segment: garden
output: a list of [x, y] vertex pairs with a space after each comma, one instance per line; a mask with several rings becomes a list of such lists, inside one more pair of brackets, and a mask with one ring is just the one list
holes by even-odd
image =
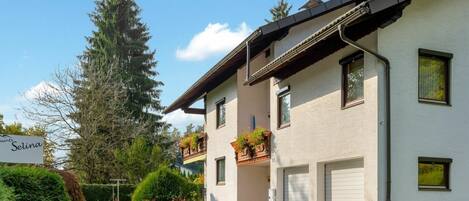
[[165, 166], [161, 166], [155, 171], [149, 174], [138, 185], [119, 185], [120, 193], [119, 199], [116, 198], [116, 185], [106, 184], [80, 184], [77, 178], [73, 173], [64, 171], [32, 166], [0, 166], [0, 201], [105, 201], [156, 201], [197, 201], [202, 200], [202, 191], [203, 183], [200, 183], [200, 178], [183, 176], [178, 170]]

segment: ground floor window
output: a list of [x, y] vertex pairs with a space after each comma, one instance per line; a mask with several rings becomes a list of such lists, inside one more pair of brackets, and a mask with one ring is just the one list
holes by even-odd
[[225, 183], [225, 157], [221, 157], [221, 158], [216, 159], [216, 184], [219, 185], [224, 185]]
[[419, 190], [450, 190], [450, 166], [453, 159], [441, 158], [419, 157], [418, 168], [418, 184]]

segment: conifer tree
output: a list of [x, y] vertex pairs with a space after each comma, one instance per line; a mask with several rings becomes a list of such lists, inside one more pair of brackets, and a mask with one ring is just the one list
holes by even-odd
[[159, 102], [160, 91], [159, 87], [162, 86], [162, 82], [154, 80], [158, 74], [155, 70], [156, 63], [155, 56], [155, 52], [149, 49], [147, 44], [151, 37], [146, 25], [142, 23], [139, 16], [140, 10], [136, 3], [132, 0], [101, 0], [96, 2], [96, 9], [90, 16], [92, 21], [96, 27], [96, 31], [93, 32], [91, 36], [87, 38], [88, 46], [81, 58], [81, 65], [83, 69], [83, 75], [86, 79], [92, 71], [106, 71], [112, 68], [113, 75], [114, 79], [123, 83], [123, 87], [127, 94], [127, 99], [124, 107], [136, 122], [152, 122], [154, 130], [162, 127], [161, 117], [158, 113], [163, 109]]
[[272, 16], [271, 20], [266, 19], [264, 20], [268, 23], [279, 20], [288, 16], [290, 11], [292, 7], [288, 2], [285, 2], [285, 0], [279, 0], [277, 5], [272, 8], [269, 10]]

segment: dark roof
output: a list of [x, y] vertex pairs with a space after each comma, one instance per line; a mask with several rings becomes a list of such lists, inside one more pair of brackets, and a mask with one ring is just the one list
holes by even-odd
[[258, 83], [271, 77], [276, 77], [282, 79], [286, 78], [294, 74], [324, 58], [346, 46], [346, 45], [340, 38], [337, 28], [339, 24], [349, 24], [346, 33], [352, 40], [357, 40], [369, 34], [379, 28], [386, 26], [395, 21], [402, 15], [402, 11], [410, 2], [410, 0], [372, 0], [374, 1], [365, 2], [357, 6], [316, 32], [257, 71], [252, 74], [248, 82], [251, 85]]
[[270, 23], [260, 27], [229, 53], [198, 80], [183, 94], [162, 112], [166, 114], [181, 108], [183, 109], [188, 107], [200, 98], [206, 93], [212, 90], [231, 76], [236, 73], [236, 70], [242, 66], [246, 61], [246, 42], [250, 41], [250, 52], [251, 57], [255, 57], [259, 53], [269, 46], [273, 41], [277, 40], [286, 35], [291, 27], [325, 14], [355, 2], [360, 2], [363, 0], [330, 0], [329, 2], [323, 3], [316, 7], [302, 11], [282, 19]]

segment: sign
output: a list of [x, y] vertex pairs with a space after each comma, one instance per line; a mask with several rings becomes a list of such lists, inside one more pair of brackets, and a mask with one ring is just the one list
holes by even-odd
[[8, 135], [0, 134], [0, 162], [13, 163], [43, 164], [43, 152], [44, 140], [42, 137], [30, 136]]

